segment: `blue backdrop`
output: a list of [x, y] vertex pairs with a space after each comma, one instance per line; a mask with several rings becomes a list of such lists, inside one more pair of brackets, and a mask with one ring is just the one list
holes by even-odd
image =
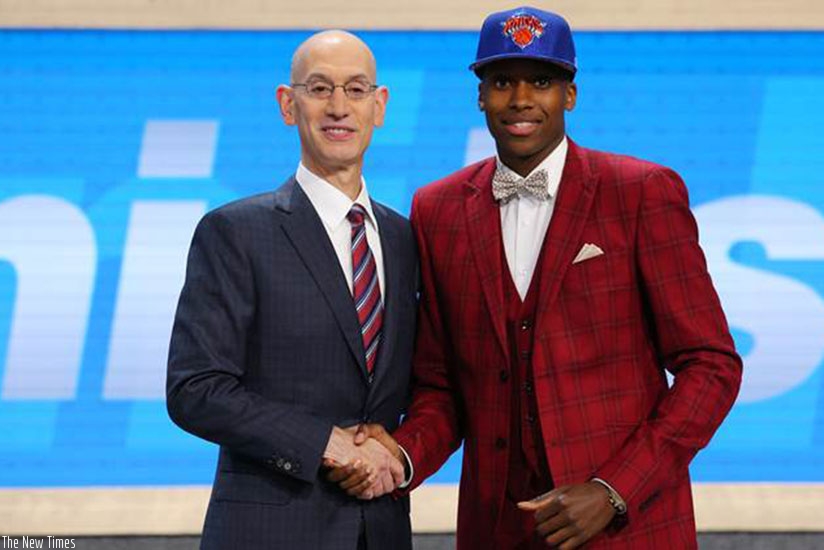
[[[210, 483], [217, 449], [176, 429], [165, 416], [163, 380], [168, 337], [192, 228], [203, 212], [233, 198], [273, 188], [295, 170], [299, 153], [296, 132], [281, 123], [274, 100], [275, 85], [287, 81], [290, 54], [306, 32], [96, 32], [0, 31], [0, 486], [141, 485]], [[580, 144], [644, 157], [674, 167], [686, 180], [712, 272], [745, 362], [745, 381], [738, 404], [710, 446], [695, 460], [692, 470], [697, 481], [824, 481], [824, 192], [820, 175], [824, 140], [824, 33], [685, 33], [578, 33], [579, 107], [568, 117], [569, 133]], [[466, 68], [474, 55], [475, 32], [363, 32], [379, 62], [379, 81], [390, 88], [387, 126], [377, 132], [367, 157], [366, 176], [372, 194], [406, 214], [414, 189], [493, 151], [476, 102], [476, 79]], [[460, 463], [453, 458], [433, 481], [457, 483]]]

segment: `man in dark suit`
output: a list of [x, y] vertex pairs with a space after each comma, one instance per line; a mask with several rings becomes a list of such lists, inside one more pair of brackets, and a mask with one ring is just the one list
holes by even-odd
[[[168, 363], [167, 404], [170, 417], [185, 430], [220, 445], [219, 460], [200, 547], [207, 549], [411, 549], [408, 499], [387, 495], [403, 478], [403, 466], [377, 442], [368, 448], [353, 445], [354, 425], [372, 421], [394, 431], [407, 400], [416, 310], [417, 262], [414, 240], [407, 220], [370, 198], [360, 170], [374, 127], [382, 125], [388, 91], [377, 84], [374, 58], [367, 46], [356, 37], [340, 30], [315, 34], [298, 48], [292, 60], [291, 84], [278, 87], [277, 98], [284, 122], [297, 126], [301, 143], [301, 160], [296, 174], [276, 191], [240, 200], [208, 213], [199, 223], [191, 244], [186, 277], [175, 320]], [[343, 467], [364, 479], [366, 501], [354, 499], [324, 477], [328, 465]]]
[[[607, 549], [697, 548], [688, 466], [691, 459], [709, 440], [733, 404], [740, 384], [741, 365], [705, 264], [683, 182], [672, 170], [638, 159], [586, 149], [565, 137], [565, 112], [573, 109], [577, 99], [575, 49], [567, 21], [555, 14], [527, 7], [490, 15], [484, 23], [473, 69], [480, 79], [478, 103], [496, 143], [497, 157], [484, 160], [417, 191], [410, 216], [420, 250], [422, 279], [421, 306], [413, 374], [413, 399], [404, 423], [394, 435], [414, 466], [412, 488], [436, 470], [463, 441], [464, 449], [458, 518], [458, 548], [536, 549], [545, 547]], [[402, 459], [396, 443], [378, 426], [363, 432], [378, 438]], [[675, 377], [668, 387], [665, 370]]]

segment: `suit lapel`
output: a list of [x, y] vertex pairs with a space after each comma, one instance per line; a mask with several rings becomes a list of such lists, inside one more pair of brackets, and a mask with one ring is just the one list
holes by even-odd
[[394, 225], [389, 222], [389, 217], [382, 206], [372, 200], [372, 205], [378, 227], [382, 250], [384, 274], [384, 289], [382, 297], [384, 302], [384, 313], [381, 343], [376, 362], [372, 390], [379, 385], [381, 380], [392, 367], [391, 361], [395, 341], [398, 337], [399, 323], [399, 303], [401, 258], [399, 236]]
[[505, 317], [503, 290], [504, 262], [502, 256], [500, 236], [500, 211], [497, 203], [492, 196], [491, 185], [496, 166], [495, 160], [491, 159], [480, 167], [466, 184], [469, 194], [465, 204], [465, 212], [470, 245], [480, 279], [482, 290], [494, 329], [495, 334], [503, 354], [508, 357], [508, 348], [506, 344]]
[[293, 177], [275, 195], [276, 207], [289, 215], [283, 216], [282, 228], [324, 296], [365, 379], [366, 377], [366, 366], [359, 321], [354, 306], [351, 294], [346, 285], [346, 280], [340, 268], [339, 261], [320, 218], [311, 203]]
[[538, 305], [538, 317], [550, 308], [558, 294], [560, 285], [580, 246], [581, 236], [590, 213], [597, 184], [597, 179], [590, 171], [583, 153], [570, 139], [569, 147], [556, 202], [546, 237], [543, 263], [541, 271], [540, 290]]

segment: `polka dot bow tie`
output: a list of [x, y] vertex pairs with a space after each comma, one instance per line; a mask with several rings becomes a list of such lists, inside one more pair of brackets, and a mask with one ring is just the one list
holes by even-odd
[[507, 202], [519, 193], [531, 195], [539, 200], [546, 200], [550, 197], [547, 189], [548, 183], [548, 177], [545, 170], [540, 170], [532, 174], [525, 178], [522, 178], [510, 171], [505, 171], [498, 169], [493, 177], [492, 188], [493, 195], [496, 200], [503, 202]]

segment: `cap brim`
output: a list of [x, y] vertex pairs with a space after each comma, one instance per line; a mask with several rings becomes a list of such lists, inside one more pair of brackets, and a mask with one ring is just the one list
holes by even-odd
[[573, 75], [577, 72], [576, 68], [565, 61], [560, 59], [543, 56], [510, 52], [485, 58], [470, 65], [469, 69], [478, 74], [479, 69], [493, 62], [508, 59], [532, 59], [555, 65], [569, 72]]

